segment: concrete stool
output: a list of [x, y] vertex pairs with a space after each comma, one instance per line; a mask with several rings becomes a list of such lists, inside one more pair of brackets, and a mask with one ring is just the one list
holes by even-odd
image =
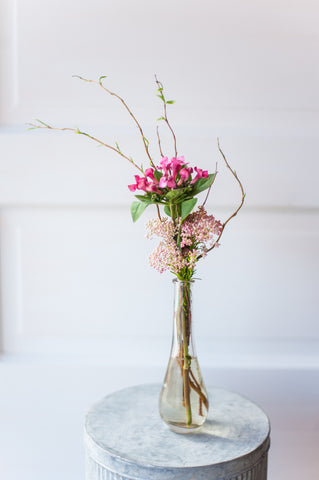
[[268, 418], [258, 406], [237, 394], [218, 388], [208, 389], [210, 404], [210, 411], [207, 421], [198, 432], [187, 434], [178, 434], [171, 431], [160, 419], [157, 406], [160, 389], [160, 385], [142, 385], [128, 388], [109, 395], [97, 404], [88, 412], [85, 425], [86, 471], [86, 480], [267, 480], [267, 456], [270, 443], [269, 436], [270, 428]]

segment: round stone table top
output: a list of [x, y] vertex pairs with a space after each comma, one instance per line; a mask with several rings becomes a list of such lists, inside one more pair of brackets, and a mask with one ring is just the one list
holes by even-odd
[[161, 480], [191, 480], [195, 477], [202, 480], [222, 478], [245, 471], [259, 462], [262, 456], [268, 451], [270, 426], [266, 414], [256, 405], [247, 399], [235, 393], [217, 388], [208, 389], [210, 406], [208, 418], [199, 431], [188, 434], [178, 434], [173, 432], [162, 421], [158, 412], [158, 401], [161, 385], [154, 384], [130, 387], [113, 393], [94, 405], [87, 415], [85, 425], [85, 442], [88, 455], [106, 469], [121, 475], [135, 478]]

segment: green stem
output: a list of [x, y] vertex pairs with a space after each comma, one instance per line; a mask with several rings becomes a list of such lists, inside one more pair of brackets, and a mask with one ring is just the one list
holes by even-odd
[[190, 398], [190, 380], [189, 376], [190, 370], [190, 360], [188, 348], [189, 339], [190, 323], [189, 325], [190, 320], [189, 289], [189, 285], [187, 282], [183, 287], [183, 309], [182, 320], [183, 342], [183, 381], [184, 397], [186, 413], [186, 423], [189, 427], [192, 423], [192, 412]]
[[173, 221], [173, 222], [175, 226], [175, 218], [173, 206], [172, 204], [169, 204], [170, 211], [171, 213], [171, 217]]

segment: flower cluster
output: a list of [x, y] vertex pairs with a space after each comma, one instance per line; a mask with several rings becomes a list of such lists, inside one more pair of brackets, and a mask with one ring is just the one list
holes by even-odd
[[[155, 168], [148, 168], [144, 173], [146, 174], [142, 177], [135, 175], [135, 183], [128, 186], [129, 190], [133, 192], [137, 190], [141, 190], [145, 192], [161, 194], [166, 193], [167, 189], [174, 189], [188, 185], [194, 185], [200, 178], [208, 178], [208, 172], [196, 167], [193, 169], [192, 167], [188, 167], [184, 159], [184, 155], [176, 158], [174, 157], [169, 160], [168, 157], [163, 157], [160, 162], [160, 165]], [[192, 174], [195, 169], [196, 174], [194, 178], [192, 178]]]
[[161, 273], [168, 269], [180, 278], [184, 278], [186, 270], [192, 276], [197, 261], [202, 257], [206, 256], [208, 249], [214, 245], [217, 246], [216, 240], [222, 231], [222, 226], [221, 222], [216, 220], [213, 215], [207, 215], [204, 207], [200, 207], [197, 211], [189, 215], [185, 221], [180, 225], [176, 224], [171, 220], [165, 217], [163, 220], [154, 219], [149, 221], [146, 226], [148, 231], [147, 236], [149, 238], [156, 236], [163, 239], [149, 258], [150, 265]]

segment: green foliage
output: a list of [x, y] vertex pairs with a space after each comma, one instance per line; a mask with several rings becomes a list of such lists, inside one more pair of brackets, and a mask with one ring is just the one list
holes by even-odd
[[180, 214], [182, 222], [190, 213], [191, 213], [197, 202], [197, 198], [192, 198], [188, 200], [187, 200], [181, 204], [181, 212]]
[[148, 204], [148, 205], [152, 203], [152, 201], [148, 196], [140, 195], [135, 195], [135, 196], [140, 202]]
[[138, 219], [142, 214], [148, 205], [150, 205], [150, 201], [149, 203], [144, 202], [142, 203], [138, 201], [134, 201], [131, 205], [131, 214], [133, 222], [136, 222]]
[[165, 197], [169, 202], [175, 204], [180, 202], [177, 200], [180, 200], [184, 193], [185, 189], [181, 188], [173, 190], [169, 190], [165, 196]]
[[203, 191], [209, 188], [212, 184], [214, 180], [215, 174], [209, 174], [208, 178], [202, 178], [200, 179], [194, 184], [192, 194], [193, 192], [193, 196], [197, 195]]
[[143, 135], [143, 139], [147, 147], [149, 146], [149, 142], [147, 138], [144, 136]]
[[169, 206], [167, 205], [164, 206], [164, 211], [167, 216], [170, 217], [171, 217], [171, 211]]
[[107, 76], [103, 75], [99, 77], [99, 81], [98, 79], [100, 85], [102, 85], [102, 80], [106, 78], [107, 78]]
[[154, 176], [158, 182], [159, 181], [160, 181], [161, 178], [163, 174], [161, 171], [157, 170], [155, 170], [154, 172]]
[[50, 126], [44, 122], [39, 119], [36, 119], [37, 122], [48, 128], [50, 128]]

